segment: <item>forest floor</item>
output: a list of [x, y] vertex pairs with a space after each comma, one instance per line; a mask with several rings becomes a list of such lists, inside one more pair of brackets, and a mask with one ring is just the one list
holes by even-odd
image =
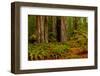
[[56, 42], [54, 43], [47, 43], [33, 44], [29, 44], [28, 47], [28, 60], [31, 60], [29, 61], [34, 60], [49, 60], [52, 59], [50, 60], [55, 59], [72, 59], [87, 58], [88, 56], [88, 50], [84, 48], [76, 47], [71, 47], [66, 43]]

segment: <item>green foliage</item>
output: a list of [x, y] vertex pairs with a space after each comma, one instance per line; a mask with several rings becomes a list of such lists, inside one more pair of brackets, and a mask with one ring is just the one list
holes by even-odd
[[68, 42], [71, 47], [76, 47], [87, 48], [87, 41], [88, 43], [87, 35], [83, 32], [78, 31], [74, 31], [74, 35], [72, 36]]
[[36, 35], [34, 34], [33, 33], [30, 37], [31, 41], [32, 39], [35, 40], [36, 40]]
[[37, 36], [34, 34], [32, 34], [32, 35], [28, 37], [28, 42], [30, 43], [34, 43], [32, 44], [36, 43]]
[[70, 39], [71, 36], [72, 38], [73, 32], [73, 17], [67, 17], [66, 24], [67, 22], [67, 28], [68, 28], [66, 32], [67, 32], [68, 39]]
[[52, 32], [49, 32], [49, 36], [48, 36], [49, 38], [49, 42], [56, 42], [57, 41], [56, 38], [56, 33]]
[[68, 42], [67, 43], [72, 47], [76, 47], [87, 48], [88, 38], [88, 33], [87, 35], [88, 32], [87, 19], [86, 17], [77, 17], [77, 21], [78, 27], [77, 29], [74, 29], [73, 19], [76, 17], [67, 17], [68, 24], [67, 22], [68, 26], [67, 24], [68, 28], [67, 32]]
[[28, 47], [29, 52], [28, 50], [29, 56], [29, 60], [38, 60], [41, 59], [39, 60], [46, 59], [50, 59], [61, 58], [63, 55], [64, 54], [68, 52], [69, 48], [69, 46], [65, 43], [60, 43], [56, 42], [58, 43], [51, 43], [45, 44], [47, 43], [33, 44], [29, 44]]
[[35, 16], [28, 15], [28, 35], [30, 38], [31, 34], [32, 36], [34, 32], [35, 34], [36, 27], [35, 29], [36, 25], [35, 20]]

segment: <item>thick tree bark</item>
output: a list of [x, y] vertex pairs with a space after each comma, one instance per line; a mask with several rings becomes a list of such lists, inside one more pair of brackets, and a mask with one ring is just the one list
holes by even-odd
[[40, 21], [40, 16], [36, 16], [36, 32], [37, 38], [37, 42], [40, 43], [40, 24], [41, 26]]
[[36, 29], [37, 41], [38, 43], [43, 42], [44, 42], [44, 20], [43, 16], [36, 16]]
[[61, 34], [61, 42], [65, 42], [67, 40], [66, 31], [66, 18], [62, 16], [61, 19], [61, 24], [60, 28], [61, 26], [61, 32], [60, 30]]
[[54, 16], [51, 17], [52, 21], [52, 32], [56, 33], [56, 17]]
[[[66, 33], [66, 17], [59, 17], [55, 18], [57, 17], [52, 17], [52, 32], [57, 33], [57, 40], [61, 42], [65, 42], [67, 38]], [[42, 43], [44, 42], [48, 43], [48, 18], [46, 15], [45, 17], [41, 16], [37, 16], [36, 19], [37, 35], [37, 42], [41, 43], [40, 42]], [[56, 29], [57, 29], [57, 30], [56, 31]]]
[[60, 17], [57, 17], [57, 21], [56, 19], [57, 23], [56, 22], [57, 26], [56, 24], [57, 32], [57, 40], [60, 42], [65, 42], [67, 39], [67, 35], [66, 31], [67, 33], [66, 28], [66, 24], [67, 26], [66, 21], [66, 17], [62, 17], [64, 16]]
[[40, 16], [40, 41], [41, 43], [44, 42], [44, 17], [42, 16]]
[[46, 15], [44, 18], [44, 38], [46, 43], [48, 43], [48, 17]]

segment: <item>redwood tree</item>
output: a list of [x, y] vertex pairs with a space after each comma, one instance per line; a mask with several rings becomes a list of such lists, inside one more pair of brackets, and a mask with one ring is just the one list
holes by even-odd
[[61, 29], [61, 32], [60, 30], [61, 34], [61, 42], [67, 41], [65, 40], [67, 39], [66, 32], [66, 17], [62, 16], [61, 17], [61, 27], [60, 25]]
[[42, 16], [36, 16], [36, 29], [37, 41], [38, 43], [43, 42], [44, 42], [44, 17]]

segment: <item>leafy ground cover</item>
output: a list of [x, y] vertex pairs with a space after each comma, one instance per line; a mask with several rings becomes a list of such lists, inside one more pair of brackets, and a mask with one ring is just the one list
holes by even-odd
[[69, 44], [65, 43], [57, 42], [52, 42], [50, 43], [46, 43], [32, 44], [30, 43], [28, 47], [28, 51], [29, 49], [28, 54], [28, 60], [42, 60], [57, 59], [67, 59], [82, 58], [86, 58], [87, 56], [87, 49], [83, 48], [76, 47], [74, 48], [70, 47]]

